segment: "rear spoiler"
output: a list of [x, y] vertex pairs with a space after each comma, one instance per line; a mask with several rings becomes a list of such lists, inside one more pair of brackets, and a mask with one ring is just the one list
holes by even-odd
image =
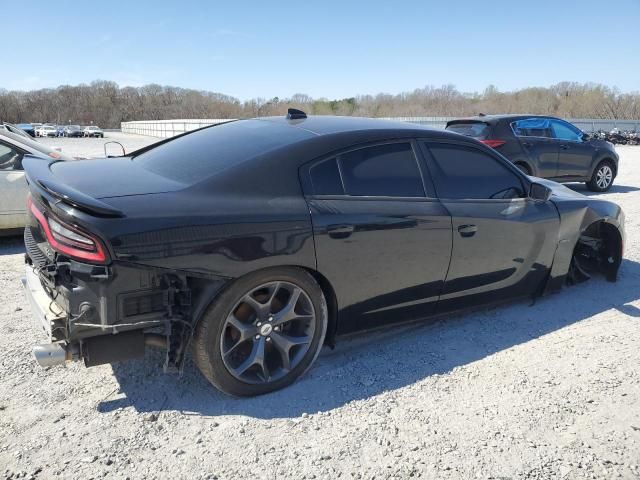
[[25, 155], [22, 161], [26, 176], [27, 181], [32, 188], [45, 197], [52, 197], [64, 203], [80, 210], [96, 216], [105, 217], [125, 217], [124, 213], [103, 202], [61, 183], [57, 182], [55, 177], [51, 171], [51, 166], [61, 160], [49, 161], [45, 159], [29, 155]]
[[457, 119], [455, 120], [451, 120], [446, 123], [446, 127], [457, 124], [462, 124], [479, 123], [489, 125], [489, 122], [483, 120], [475, 119]]

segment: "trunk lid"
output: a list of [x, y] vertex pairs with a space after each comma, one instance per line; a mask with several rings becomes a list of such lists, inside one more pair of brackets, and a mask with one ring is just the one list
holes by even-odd
[[97, 200], [125, 196], [176, 191], [187, 187], [183, 183], [155, 174], [143, 168], [128, 157], [115, 157], [113, 158], [83, 160], [72, 162], [57, 162], [49, 164], [49, 170], [52, 177], [49, 181], [62, 185], [70, 189], [83, 193]]

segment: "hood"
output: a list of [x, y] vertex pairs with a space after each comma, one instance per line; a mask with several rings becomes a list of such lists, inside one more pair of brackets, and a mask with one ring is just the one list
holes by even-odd
[[143, 168], [129, 157], [114, 157], [101, 159], [81, 160], [70, 162], [56, 162], [50, 165], [50, 170], [56, 182], [63, 184], [96, 199], [104, 199], [127, 196], [169, 192], [180, 190], [186, 188], [184, 184], [156, 174]]

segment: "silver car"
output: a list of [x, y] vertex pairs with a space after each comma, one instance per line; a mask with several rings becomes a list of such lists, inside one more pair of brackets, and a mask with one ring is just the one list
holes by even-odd
[[52, 148], [25, 137], [0, 128], [0, 233], [12, 229], [24, 227], [26, 219], [26, 200], [28, 189], [22, 166], [22, 160], [25, 155], [31, 155], [45, 159], [73, 160], [74, 159]]

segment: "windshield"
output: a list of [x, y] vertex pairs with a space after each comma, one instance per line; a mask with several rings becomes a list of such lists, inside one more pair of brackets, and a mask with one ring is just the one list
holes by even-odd
[[489, 125], [485, 123], [477, 122], [468, 122], [466, 123], [457, 123], [451, 124], [446, 127], [446, 130], [472, 137], [478, 139], [484, 139], [488, 135], [489, 131]]
[[138, 154], [134, 152], [133, 159], [146, 169], [162, 176], [190, 185], [272, 150], [309, 138], [313, 135], [304, 130], [269, 121], [251, 120], [242, 120], [225, 123], [193, 132], [157, 146]]

